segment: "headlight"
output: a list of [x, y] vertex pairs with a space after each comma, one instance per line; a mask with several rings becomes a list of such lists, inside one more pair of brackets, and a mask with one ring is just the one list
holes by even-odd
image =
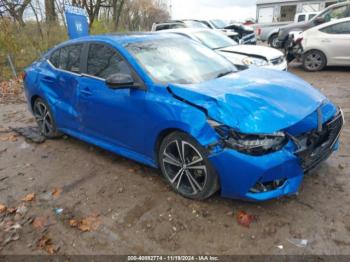
[[247, 57], [242, 60], [242, 62], [245, 66], [246, 65], [264, 66], [268, 65], [268, 62], [264, 59], [252, 57]]
[[282, 132], [277, 132], [270, 134], [245, 134], [238, 132], [227, 126], [218, 123], [212, 120], [208, 120], [208, 122], [216, 131], [224, 141], [226, 146], [236, 150], [240, 152], [252, 155], [261, 155], [277, 151], [281, 149], [288, 141], [286, 135]]

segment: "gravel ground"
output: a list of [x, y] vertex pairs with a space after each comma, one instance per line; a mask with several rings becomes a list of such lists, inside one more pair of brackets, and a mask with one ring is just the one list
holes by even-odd
[[[36, 125], [23, 102], [0, 103], [0, 202], [8, 208], [6, 212], [0, 212], [0, 254], [44, 254], [48, 253], [69, 254], [337, 254], [350, 254], [350, 115], [350, 68], [333, 68], [317, 73], [306, 73], [296, 65], [292, 65], [290, 70], [323, 91], [328, 97], [343, 108], [347, 121], [341, 137], [340, 150], [304, 179], [299, 195], [260, 203], [254, 203], [225, 199], [217, 195], [203, 202], [188, 200], [172, 192], [157, 171], [69, 137], [57, 140], [48, 140], [41, 144], [31, 143], [9, 131], [8, 127]], [[244, 211], [256, 217], [248, 229], [238, 224], [236, 218], [238, 211]], [[306, 239], [305, 246], [295, 246], [296, 239]], [[17, 211], [10, 208], [17, 207]]]

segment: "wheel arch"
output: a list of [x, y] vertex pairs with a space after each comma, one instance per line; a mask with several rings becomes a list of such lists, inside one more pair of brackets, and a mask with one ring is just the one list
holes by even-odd
[[154, 146], [153, 155], [154, 153], [154, 158], [156, 161], [157, 166], [159, 165], [158, 160], [158, 154], [161, 144], [165, 137], [166, 137], [172, 133], [177, 132], [189, 133], [187, 131], [179, 128], [173, 128], [169, 127], [161, 131], [158, 135], [155, 142]]
[[33, 95], [30, 100], [31, 111], [32, 109], [32, 112], [34, 108], [34, 104], [37, 99], [39, 98], [43, 99], [38, 95]]
[[325, 58], [325, 66], [329, 65], [328, 64], [328, 61], [327, 54], [322, 50], [318, 48], [310, 48], [304, 51], [303, 56], [304, 56], [308, 53], [312, 51], [317, 51], [323, 54]]

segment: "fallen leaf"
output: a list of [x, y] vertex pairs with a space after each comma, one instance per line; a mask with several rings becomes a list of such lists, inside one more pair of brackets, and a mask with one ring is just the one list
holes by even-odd
[[43, 217], [36, 217], [33, 222], [33, 224], [32, 224], [34, 228], [39, 229], [43, 228], [47, 223], [46, 219]]
[[17, 210], [17, 208], [7, 208], [7, 212], [10, 214], [12, 214], [16, 212]]
[[43, 250], [44, 250], [51, 255], [57, 252], [59, 248], [54, 246], [51, 239], [49, 238], [45, 235], [44, 235], [38, 240], [37, 244], [37, 248], [38, 247]]
[[4, 141], [9, 141], [13, 142], [17, 141], [17, 136], [13, 134], [11, 135], [2, 137], [1, 136], [0, 141], [6, 142]]
[[73, 227], [77, 227], [78, 225], [78, 221], [74, 219], [71, 219], [69, 222], [70, 226]]
[[60, 196], [62, 192], [62, 188], [59, 188], [55, 187], [51, 192], [52, 196], [56, 197], [56, 198]]
[[255, 220], [255, 217], [243, 211], [239, 211], [237, 214], [237, 217], [236, 217], [238, 224], [243, 225], [241, 226], [249, 227], [251, 223]]
[[7, 209], [7, 207], [5, 205], [1, 204], [0, 205], [0, 213], [2, 213], [6, 211]]
[[91, 217], [87, 217], [83, 219], [82, 219], [78, 225], [78, 229], [84, 232], [95, 230], [99, 227], [100, 221], [99, 217], [97, 216], [89, 216]]
[[35, 197], [35, 193], [31, 193], [27, 195], [23, 198], [22, 197], [22, 201], [24, 201], [28, 202], [33, 201]]

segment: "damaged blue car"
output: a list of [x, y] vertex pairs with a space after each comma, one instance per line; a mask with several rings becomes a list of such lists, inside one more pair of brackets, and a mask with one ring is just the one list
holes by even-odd
[[152, 167], [160, 169], [166, 180], [176, 192], [191, 199], [205, 199], [220, 190], [222, 197], [261, 201], [297, 193], [305, 173], [327, 159], [337, 148], [344, 119], [341, 110], [311, 85], [290, 73], [258, 68], [254, 68], [238, 71], [230, 62], [211, 50], [187, 38], [170, 34], [109, 35], [84, 37], [66, 42], [54, 48], [27, 69], [24, 81], [27, 100], [43, 135], [53, 138], [66, 134]]

